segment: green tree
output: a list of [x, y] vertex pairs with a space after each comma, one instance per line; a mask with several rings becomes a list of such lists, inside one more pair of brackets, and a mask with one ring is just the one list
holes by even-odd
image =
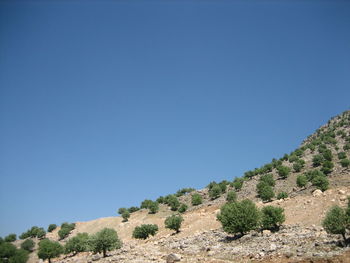
[[193, 206], [196, 206], [202, 204], [202, 198], [200, 194], [196, 193], [194, 193], [191, 198], [191, 202]]
[[260, 182], [264, 182], [269, 185], [273, 187], [275, 186], [275, 181], [272, 174], [265, 174], [267, 175], [262, 175], [260, 178]]
[[158, 226], [154, 224], [142, 224], [144, 225], [137, 226], [133, 231], [132, 236], [133, 238], [142, 239], [147, 239], [150, 235], [154, 236], [157, 232], [158, 230]]
[[26, 239], [25, 241], [21, 243], [21, 248], [29, 252], [32, 252], [34, 248], [35, 244], [35, 242], [31, 239]]
[[2, 242], [0, 245], [0, 262], [6, 262], [6, 260], [14, 256], [16, 252], [16, 248], [12, 243], [6, 242]]
[[318, 154], [316, 156], [315, 154], [312, 160], [314, 168], [315, 167], [317, 167], [321, 165], [324, 160], [322, 155]]
[[322, 172], [327, 175], [331, 173], [333, 168], [334, 168], [334, 165], [332, 161], [327, 160], [323, 162], [321, 169]]
[[218, 196], [219, 198], [222, 192], [222, 190], [220, 186], [221, 185], [217, 185], [217, 184], [213, 186], [209, 191], [209, 197], [213, 200], [218, 198]]
[[241, 190], [243, 186], [243, 182], [244, 182], [243, 178], [235, 178], [232, 184], [232, 185], [235, 189], [237, 191]]
[[259, 221], [259, 212], [255, 205], [252, 201], [248, 200], [244, 200], [240, 202], [227, 203], [221, 207], [220, 212], [217, 216], [218, 219], [221, 223], [223, 227], [224, 231], [230, 234], [235, 234], [240, 233], [243, 235], [249, 231], [257, 228]]
[[153, 202], [152, 200], [147, 199], [145, 200], [141, 203], [141, 204], [140, 208], [143, 209], [143, 208], [148, 209], [150, 204], [154, 203]]
[[229, 202], [236, 202], [237, 200], [237, 195], [235, 191], [229, 191], [227, 194], [226, 201]]
[[159, 210], [159, 206], [158, 202], [154, 202], [150, 203], [148, 207], [149, 211], [150, 214], [154, 214], [158, 212]]
[[179, 208], [180, 204], [180, 203], [177, 197], [173, 195], [169, 196], [167, 199], [167, 203], [170, 207], [172, 211], [175, 211]]
[[130, 214], [135, 212], [139, 210], [140, 210], [140, 208], [133, 206], [129, 208], [128, 207], [128, 211]]
[[265, 182], [262, 181], [257, 184], [257, 192], [260, 198], [264, 201], [271, 201], [271, 200], [275, 195], [272, 187]]
[[173, 215], [168, 217], [167, 217], [165, 221], [165, 226], [166, 228], [174, 230], [178, 233], [180, 228], [183, 221], [183, 217], [179, 215]]
[[297, 186], [301, 188], [305, 187], [307, 183], [307, 177], [304, 175], [299, 175], [296, 180]]
[[341, 159], [346, 159], [347, 157], [346, 153], [344, 152], [340, 152], [338, 153], [338, 157], [341, 161]]
[[345, 242], [346, 241], [346, 237], [345, 236], [346, 230], [347, 218], [344, 209], [343, 209], [338, 206], [334, 206], [330, 208], [330, 209], [327, 213], [325, 218], [322, 223], [322, 225], [327, 232], [328, 233], [334, 234], [338, 234], [342, 235], [342, 236]]
[[89, 235], [86, 233], [79, 233], [74, 237], [70, 238], [66, 243], [64, 247], [65, 254], [73, 253], [73, 255], [75, 255], [80, 252], [88, 251], [89, 249]]
[[15, 253], [12, 257], [10, 257], [8, 262], [11, 263], [25, 263], [27, 262], [29, 258], [28, 253], [29, 252], [23, 249], [17, 249]]
[[17, 237], [16, 234], [10, 234], [4, 238], [4, 241], [7, 242], [12, 242], [16, 241]]
[[123, 208], [119, 208], [118, 210], [118, 214], [122, 215], [126, 210], [127, 212], [127, 208], [121, 207]]
[[130, 214], [128, 210], [126, 210], [122, 213], [121, 217], [122, 215], [123, 220], [121, 221], [126, 222], [127, 222], [130, 216]]
[[92, 236], [89, 241], [91, 249], [96, 253], [103, 253], [103, 257], [106, 257], [107, 253], [107, 251], [112, 251], [110, 250], [118, 249], [122, 247], [122, 243], [119, 238], [117, 232], [113, 229], [109, 228], [105, 228], [103, 229]]
[[62, 239], [66, 238], [75, 227], [75, 223], [72, 223], [70, 224], [66, 222], [65, 222], [61, 224], [61, 228], [58, 232], [58, 234], [60, 238], [61, 239]]
[[279, 193], [278, 192], [277, 198], [278, 200], [287, 198], [288, 196], [289, 195], [285, 192], [283, 191]]
[[57, 228], [57, 225], [55, 224], [50, 224], [48, 227], [47, 232], [51, 232]]
[[48, 259], [49, 263], [51, 263], [51, 259], [57, 257], [63, 253], [63, 248], [61, 244], [57, 242], [51, 241], [47, 239], [45, 239], [39, 242], [38, 256], [39, 258], [44, 260]]
[[262, 208], [261, 213], [261, 224], [263, 229], [276, 230], [278, 230], [280, 226], [285, 220], [284, 209], [280, 207], [268, 206], [266, 206]]
[[290, 168], [286, 166], [279, 166], [277, 169], [278, 173], [281, 178], [287, 178], [290, 172]]
[[188, 207], [186, 204], [182, 203], [179, 208], [178, 211], [178, 212], [183, 213], [187, 211]]

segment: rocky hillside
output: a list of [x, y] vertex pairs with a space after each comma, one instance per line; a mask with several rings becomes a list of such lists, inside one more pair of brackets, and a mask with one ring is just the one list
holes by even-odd
[[[151, 215], [146, 208], [132, 212], [125, 223], [121, 217], [102, 218], [87, 222], [77, 222], [73, 231], [65, 238], [60, 240], [58, 235], [59, 227], [45, 236], [50, 239], [58, 241], [63, 244], [76, 235], [84, 232], [92, 234], [106, 227], [115, 229], [123, 243], [123, 248], [109, 252], [107, 257], [89, 252], [82, 252], [75, 255], [68, 254], [52, 260], [56, 262], [197, 262], [350, 262], [350, 249], [343, 246], [340, 236], [329, 234], [322, 228], [321, 223], [328, 209], [335, 204], [345, 208], [350, 194], [350, 111], [347, 111], [333, 118], [304, 141], [299, 148], [290, 153], [275, 159], [259, 168], [246, 172], [242, 177], [233, 181], [211, 182], [207, 188], [199, 190], [185, 189], [173, 195], [157, 199], [160, 210]], [[225, 233], [216, 217], [221, 207], [226, 201], [228, 193], [233, 191], [237, 194], [237, 200], [251, 199], [260, 207], [274, 205], [284, 209], [286, 219], [279, 231], [252, 231], [240, 238]], [[172, 231], [164, 227], [164, 221], [169, 215], [174, 214], [182, 203], [188, 208], [181, 211], [184, 219], [180, 232], [176, 234]], [[132, 233], [135, 227], [142, 224], [158, 224], [159, 230], [156, 235], [144, 240], [132, 239]], [[268, 196], [258, 190], [258, 186], [265, 176], [273, 178], [273, 185], [269, 185]], [[199, 194], [202, 200], [201, 204], [192, 205], [194, 194]], [[30, 262], [39, 262], [34, 251], [30, 256]], [[174, 205], [170, 199], [175, 197], [178, 203]], [[302, 184], [300, 177], [305, 180]]]

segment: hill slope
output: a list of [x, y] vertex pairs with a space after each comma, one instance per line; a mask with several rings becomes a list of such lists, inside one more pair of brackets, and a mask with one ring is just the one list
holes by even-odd
[[[69, 238], [79, 233], [86, 232], [90, 234], [94, 233], [105, 227], [116, 229], [124, 244], [122, 249], [110, 252], [110, 256], [104, 259], [100, 256], [85, 252], [72, 257], [62, 257], [56, 262], [166, 262], [167, 254], [176, 253], [182, 262], [250, 262], [256, 260], [270, 262], [294, 262], [303, 260], [309, 262], [326, 262], [326, 257], [331, 262], [350, 262], [350, 254], [348, 250], [339, 246], [339, 237], [327, 234], [320, 225], [328, 208], [336, 204], [343, 206], [348, 202], [346, 198], [350, 193], [350, 170], [343, 160], [350, 158], [350, 110], [333, 118], [304, 141], [298, 149], [257, 169], [245, 173], [242, 189], [236, 191], [239, 200], [248, 198], [255, 201], [259, 207], [270, 205], [280, 206], [285, 209], [286, 221], [279, 232], [273, 233], [266, 231], [262, 233], [253, 231], [239, 239], [230, 238], [221, 230], [221, 225], [216, 219], [220, 206], [226, 202], [227, 191], [235, 191], [234, 186], [228, 182], [220, 182], [228, 188], [217, 199], [210, 198], [208, 188], [181, 195], [178, 199], [189, 206], [188, 211], [183, 214], [184, 220], [180, 233], [175, 235], [163, 226], [166, 217], [174, 213], [167, 205], [161, 203], [159, 212], [155, 214], [149, 214], [147, 209], [142, 209], [131, 214], [128, 222], [122, 222], [121, 217], [102, 218], [87, 222], [77, 222]], [[281, 200], [274, 198], [268, 202], [263, 202], [255, 190], [261, 176], [271, 174], [275, 181], [274, 193], [286, 192], [289, 197]], [[131, 238], [133, 229], [140, 224], [156, 224], [160, 227], [157, 235], [144, 241], [135, 240]], [[321, 171], [326, 175], [329, 182], [329, 189], [323, 192], [315, 190], [319, 187], [314, 181], [310, 172], [315, 170]], [[195, 192], [201, 195], [204, 203], [196, 207], [191, 205], [191, 197]], [[311, 177], [305, 187], [298, 187], [296, 181], [297, 177], [304, 174]], [[281, 166], [287, 167], [291, 170], [287, 177], [283, 178], [279, 172]], [[47, 234], [48, 239], [58, 240], [57, 229], [51, 233]], [[37, 257], [33, 254], [30, 262], [37, 262]], [[316, 162], [319, 156], [321, 162]], [[67, 239], [60, 242], [64, 243]]]

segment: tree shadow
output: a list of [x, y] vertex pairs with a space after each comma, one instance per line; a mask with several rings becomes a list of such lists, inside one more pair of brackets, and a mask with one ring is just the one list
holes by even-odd
[[218, 240], [219, 242], [226, 243], [230, 243], [241, 238], [244, 235], [240, 234], [237, 234], [233, 236], [227, 236], [224, 238]]

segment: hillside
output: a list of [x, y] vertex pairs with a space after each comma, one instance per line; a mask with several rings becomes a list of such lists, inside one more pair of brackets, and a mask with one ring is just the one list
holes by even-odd
[[[127, 222], [123, 222], [121, 217], [102, 218], [86, 222], [76, 222], [75, 228], [66, 239], [60, 240], [58, 235], [59, 227], [45, 236], [50, 239], [58, 241], [63, 244], [70, 238], [84, 232], [92, 234], [106, 227], [115, 229], [123, 243], [123, 248], [109, 252], [109, 256], [104, 258], [99, 254], [94, 255], [90, 252], [82, 252], [75, 255], [67, 255], [51, 261], [55, 262], [173, 262], [170, 255], [182, 262], [252, 262], [256, 261], [269, 262], [350, 262], [350, 249], [342, 246], [340, 236], [326, 233], [321, 224], [329, 208], [334, 205], [345, 207], [347, 203], [347, 196], [350, 196], [350, 166], [347, 161], [350, 157], [350, 110], [333, 118], [302, 142], [299, 148], [258, 168], [246, 172], [242, 178], [234, 181], [212, 182], [206, 188], [199, 190], [185, 189], [177, 193], [178, 202], [188, 206], [187, 211], [182, 214], [184, 221], [178, 234], [164, 227], [164, 220], [170, 215], [176, 213], [170, 209], [165, 197], [158, 198], [159, 210], [156, 214], [150, 214], [148, 209], [141, 209], [131, 213]], [[284, 208], [286, 219], [279, 232], [263, 231], [252, 231], [240, 238], [235, 237], [224, 232], [217, 216], [230, 191], [236, 192], [238, 200], [249, 199], [253, 200], [259, 208], [270, 205]], [[138, 240], [131, 237], [135, 227], [142, 224], [158, 224], [159, 230], [156, 235], [144, 240]], [[274, 195], [267, 200], [257, 193], [257, 188], [262, 176], [271, 175], [275, 184], [272, 188]], [[202, 204], [192, 206], [192, 196], [196, 193], [202, 197]], [[303, 174], [307, 180], [304, 186], [297, 185], [297, 178]], [[29, 262], [38, 262], [37, 254], [31, 253]], [[288, 197], [277, 199], [276, 196], [283, 191]], [[320, 185], [315, 178], [321, 174], [324, 179]], [[213, 191], [215, 187], [221, 189], [213, 198]], [[235, 182], [243, 183], [240, 189]], [[284, 175], [283, 170], [288, 171]]]

